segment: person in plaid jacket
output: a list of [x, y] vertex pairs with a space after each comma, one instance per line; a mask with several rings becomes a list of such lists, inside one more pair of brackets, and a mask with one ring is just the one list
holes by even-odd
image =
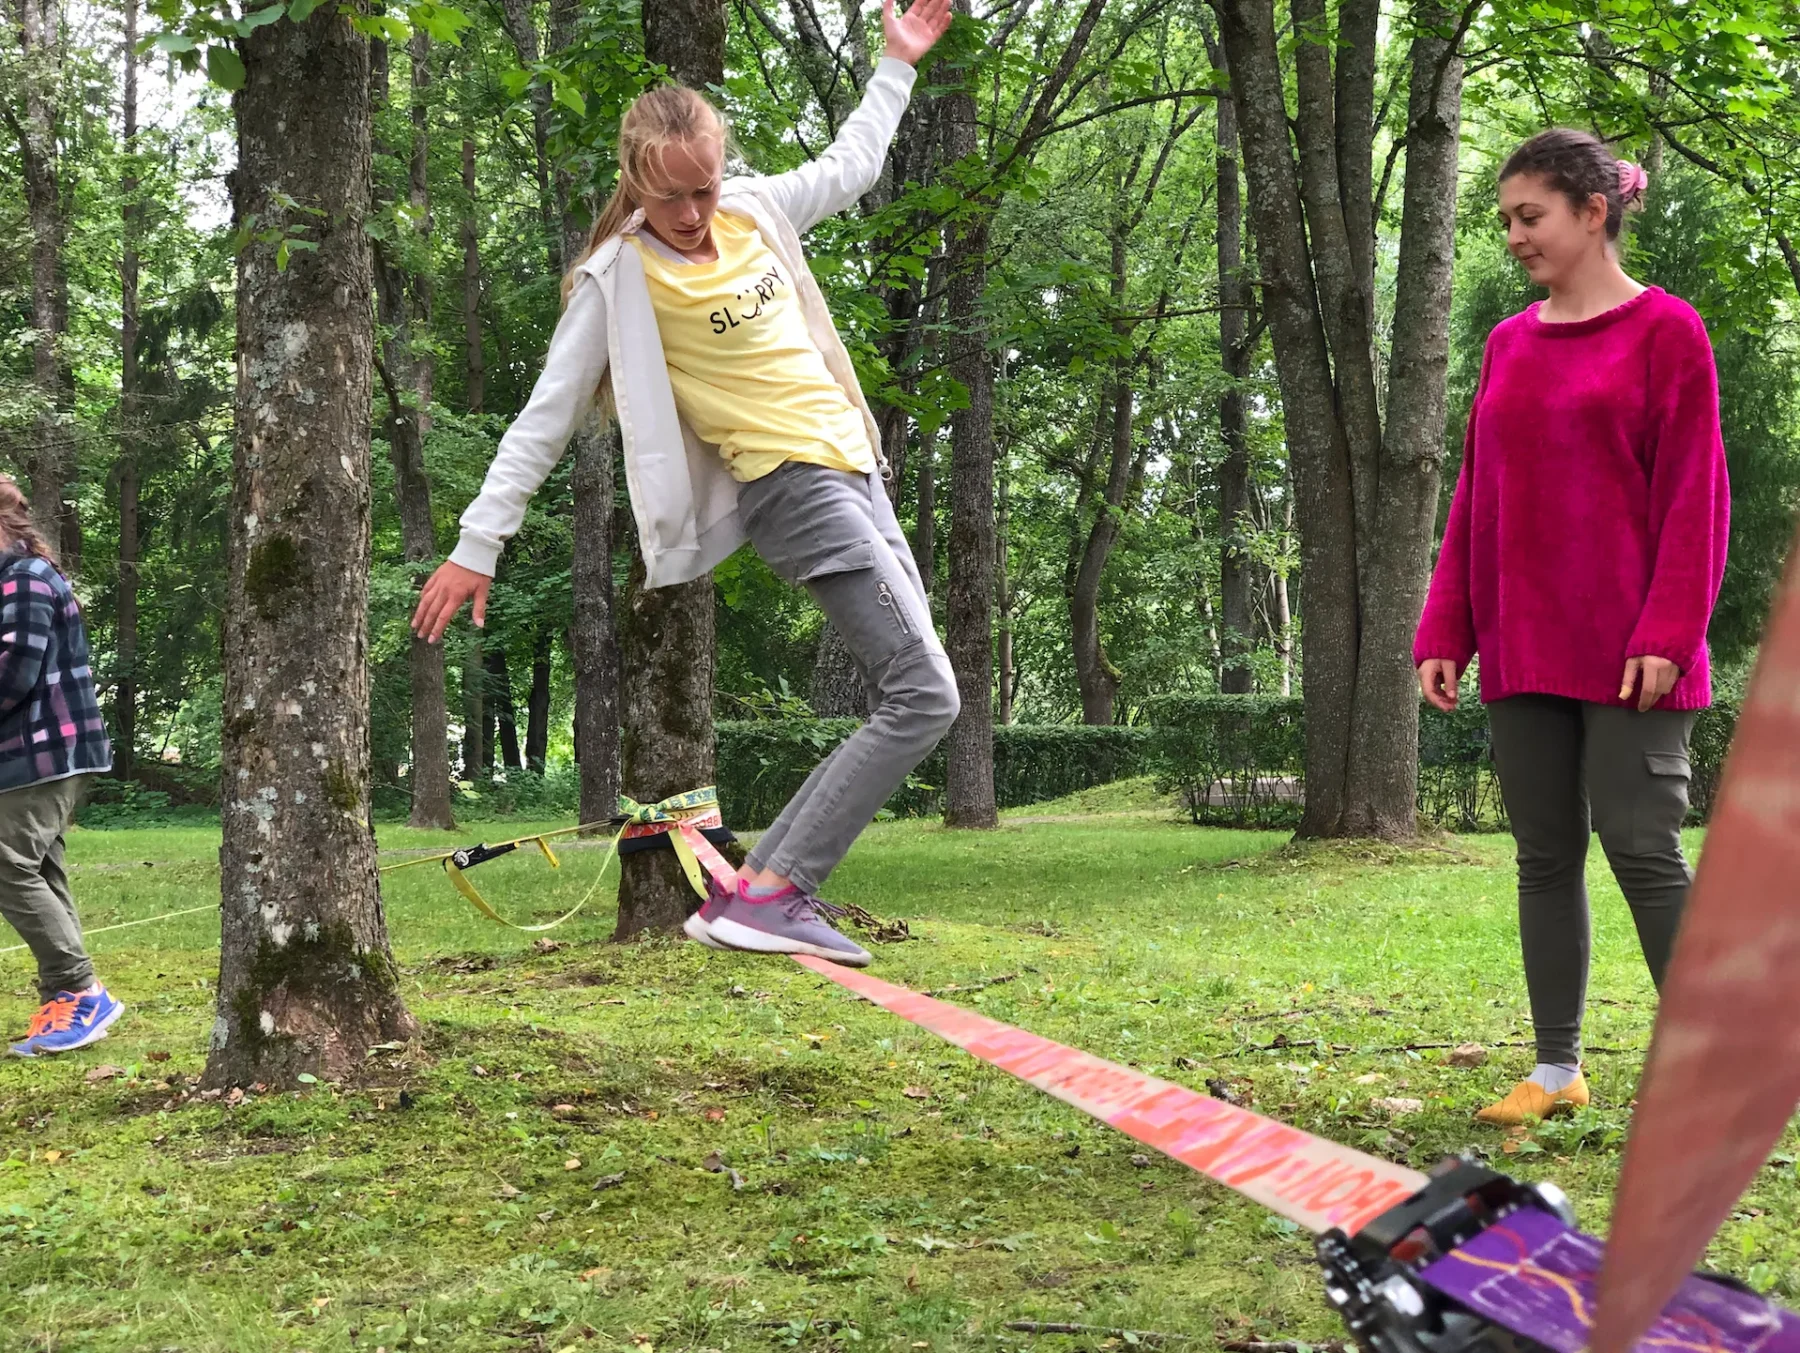
[[125, 1008], [98, 981], [82, 940], [81, 928], [63, 862], [64, 836], [74, 815], [85, 778], [111, 769], [111, 747], [97, 701], [88, 640], [77, 600], [31, 518], [29, 504], [12, 478], [0, 474], [0, 913], [19, 933], [37, 960], [41, 1005], [24, 1039], [9, 1048], [14, 1055], [33, 1056], [73, 1050], [103, 1038]]

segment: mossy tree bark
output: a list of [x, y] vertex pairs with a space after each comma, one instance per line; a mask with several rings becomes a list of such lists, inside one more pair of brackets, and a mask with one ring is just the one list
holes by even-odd
[[292, 250], [282, 271], [273, 244], [254, 242], [240, 254], [237, 301], [239, 369], [225, 640], [221, 961], [217, 1012], [205, 1075], [208, 1085], [290, 1084], [302, 1073], [335, 1078], [360, 1065], [368, 1047], [416, 1031], [400, 997], [381, 904], [369, 807], [369, 700], [367, 592], [370, 552], [371, 257], [363, 219], [370, 198], [369, 47], [343, 11], [323, 6], [304, 21], [263, 25], [241, 43], [247, 80], [234, 101], [240, 161], [232, 176], [233, 213], [317, 246]]

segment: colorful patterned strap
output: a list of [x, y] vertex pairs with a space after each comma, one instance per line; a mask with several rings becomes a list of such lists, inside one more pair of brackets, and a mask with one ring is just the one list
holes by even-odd
[[1316, 1137], [1253, 1112], [839, 965], [799, 955], [797, 963], [1173, 1158], [1317, 1233], [1337, 1226], [1351, 1232], [1424, 1186], [1427, 1178], [1419, 1172]]
[[[1423, 1282], [1491, 1321], [1560, 1353], [1582, 1353], [1589, 1347], [1595, 1308], [1595, 1288], [1603, 1251], [1602, 1243], [1536, 1208], [1520, 1208], [1420, 1272]], [[1642, 1353], [1796, 1353], [1800, 1348], [1800, 1318], [1752, 1293], [1690, 1275], [1634, 1347]]]

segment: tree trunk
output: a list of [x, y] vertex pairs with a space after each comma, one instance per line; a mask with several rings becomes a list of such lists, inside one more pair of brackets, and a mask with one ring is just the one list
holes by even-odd
[[1416, 698], [1410, 666], [1410, 639], [1423, 595], [1441, 442], [1461, 66], [1444, 32], [1452, 23], [1440, 10], [1417, 8], [1409, 113], [1407, 187], [1402, 217], [1393, 363], [1387, 393], [1388, 429], [1382, 432], [1371, 343], [1372, 207], [1367, 201], [1375, 27], [1372, 0], [1349, 0], [1338, 8], [1339, 32], [1331, 34], [1322, 0], [1299, 0], [1293, 18], [1306, 37], [1295, 52], [1298, 114], [1292, 124], [1298, 164], [1291, 149], [1271, 0], [1223, 0], [1221, 18], [1250, 189], [1259, 261], [1290, 447], [1306, 605], [1307, 798], [1301, 836], [1416, 835]]
[[[714, 783], [714, 753], [711, 702], [715, 659], [711, 578], [671, 588], [646, 589], [642, 558], [635, 555], [620, 620], [623, 719], [622, 760], [624, 791], [639, 802], [651, 802]], [[624, 940], [646, 931], [668, 931], [678, 928], [698, 902], [673, 851], [650, 850], [622, 857], [618, 922], [614, 939]]]
[[137, 356], [139, 281], [138, 243], [142, 210], [136, 159], [138, 151], [137, 57], [138, 0], [125, 0], [123, 116], [123, 138], [126, 166], [122, 184], [121, 325], [120, 426], [122, 437], [115, 471], [119, 517], [114, 706], [114, 774], [122, 780], [131, 780], [135, 770], [137, 700], [138, 606], [140, 583], [140, 481], [138, 453], [139, 377]]
[[66, 359], [61, 349], [67, 332], [67, 309], [62, 252], [64, 229], [58, 158], [58, 114], [63, 58], [60, 28], [60, 6], [53, 0], [18, 0], [10, 15], [17, 24], [20, 42], [19, 83], [22, 87], [22, 119], [10, 118], [19, 145], [31, 242], [30, 272], [31, 278], [32, 378], [37, 406], [30, 450], [19, 457], [29, 488], [34, 520], [44, 539], [60, 550], [63, 536], [64, 502], [73, 468], [74, 446], [69, 426], [72, 392], [65, 382]]
[[1437, 35], [1455, 27], [1455, 14], [1426, 2], [1415, 8], [1416, 35], [1412, 43], [1406, 169], [1385, 428], [1380, 457], [1373, 539], [1360, 572], [1362, 629], [1348, 766], [1354, 793], [1346, 803], [1345, 834], [1394, 838], [1416, 835], [1418, 689], [1411, 660], [1412, 640], [1428, 586], [1430, 547], [1437, 514], [1446, 412], [1445, 392], [1456, 223], [1462, 63], [1450, 40]]
[[542, 776], [546, 769], [551, 697], [553, 638], [549, 628], [540, 628], [535, 638], [531, 685], [528, 699], [525, 767]]
[[508, 770], [524, 769], [516, 723], [516, 708], [512, 692], [509, 663], [505, 649], [497, 646], [487, 651], [484, 662], [487, 702], [496, 732], [503, 767]]
[[475, 141], [466, 134], [462, 142], [462, 181], [466, 202], [462, 224], [464, 341], [465, 347], [465, 405], [468, 412], [475, 414], [483, 412], [485, 393], [485, 364], [480, 313], [481, 277], [477, 212], [477, 197]]
[[[234, 100], [239, 160], [231, 175], [234, 220], [279, 223], [317, 243], [317, 252], [294, 251], [284, 272], [276, 270], [274, 245], [253, 241], [238, 255], [236, 427], [225, 620], [222, 760], [221, 957], [217, 1010], [204, 1079], [208, 1085], [291, 1084], [302, 1072], [333, 1079], [359, 1071], [371, 1044], [410, 1037], [417, 1028], [402, 1002], [383, 912], [369, 812], [368, 572], [370, 561], [370, 374], [372, 358], [370, 252], [362, 222], [370, 201], [369, 47], [344, 14], [324, 6], [304, 20], [260, 26], [239, 43], [247, 78]], [[323, 214], [285, 215], [281, 194]]]
[[[961, 709], [946, 738], [945, 821], [951, 827], [997, 828], [993, 758], [993, 640], [991, 620], [994, 572], [993, 415], [992, 370], [977, 311], [986, 281], [989, 217], [985, 213], [966, 223], [949, 244], [948, 317], [955, 351], [949, 371], [967, 392], [967, 405], [952, 414], [951, 519], [946, 649], [957, 680]], [[945, 97], [946, 140], [953, 161], [975, 152], [977, 111], [972, 94], [965, 88]]]
[[[1001, 193], [989, 191], [947, 244], [946, 263], [949, 280], [946, 308], [952, 347], [950, 374], [966, 389], [968, 404], [952, 415], [950, 570], [947, 603], [947, 652], [957, 679], [961, 710], [946, 739], [945, 821], [951, 827], [992, 828], [997, 826], [993, 756], [993, 633], [994, 514], [993, 377], [979, 305], [985, 289], [991, 221], [1001, 204]], [[1053, 68], [1043, 80], [1007, 160], [1029, 159], [1054, 118], [1057, 102], [1088, 45], [1108, 0], [1088, 0]], [[937, 111], [947, 163], [967, 161], [980, 150], [980, 129], [970, 70], [956, 73], [957, 87], [943, 97]], [[954, 13], [971, 15], [971, 0], [954, 0]]]
[[1105, 654], [1099, 631], [1098, 600], [1105, 565], [1119, 534], [1132, 469], [1134, 392], [1123, 380], [1113, 390], [1112, 406], [1111, 453], [1107, 485], [1084, 542], [1071, 596], [1073, 653], [1083, 705], [1083, 722], [1092, 725], [1111, 725], [1120, 675]]
[[1010, 524], [1010, 458], [1002, 454], [998, 462], [995, 567], [995, 602], [997, 614], [997, 636], [998, 676], [996, 721], [1001, 727], [1013, 722], [1013, 699], [1015, 688], [1014, 637], [1012, 622], [1013, 599], [1008, 569]]
[[[411, 275], [388, 248], [377, 242], [374, 255], [378, 316], [390, 333], [377, 362], [387, 400], [385, 427], [401, 520], [404, 557], [415, 573], [415, 585], [422, 585], [425, 569], [439, 556], [430, 480], [424, 464], [424, 441], [429, 428], [434, 379], [434, 361], [419, 339], [430, 333], [432, 278], [429, 271]], [[409, 638], [411, 797], [409, 826], [447, 830], [453, 828], [448, 741], [447, 683], [443, 648], [418, 637]], [[431, 81], [429, 37], [420, 30], [410, 38], [410, 117], [414, 131], [408, 156], [409, 202], [420, 238], [428, 241], [431, 227], [428, 168], [429, 138], [426, 113]], [[371, 46], [371, 109], [385, 107], [389, 80], [387, 43], [378, 41]]]
[[462, 683], [464, 729], [463, 746], [464, 778], [471, 780], [486, 776], [490, 771], [492, 763], [492, 746], [489, 734], [492, 720], [485, 701], [486, 680], [481, 635], [477, 633], [471, 636], [463, 658]]
[[[1217, 255], [1220, 360], [1227, 383], [1220, 398], [1219, 419], [1224, 456], [1218, 472], [1221, 661], [1220, 688], [1224, 693], [1247, 694], [1253, 690], [1253, 675], [1248, 659], [1253, 649], [1251, 606], [1251, 564], [1243, 534], [1250, 505], [1247, 424], [1243, 387], [1249, 373], [1250, 353], [1247, 345], [1249, 288], [1243, 278], [1242, 205], [1239, 172], [1239, 141], [1235, 108], [1229, 96], [1216, 99]], [[1226, 59], [1221, 51], [1215, 59], [1222, 67]]]
[[[573, 441], [574, 467], [571, 483], [574, 528], [572, 655], [575, 677], [575, 738], [579, 771], [581, 821], [602, 821], [617, 812], [621, 789], [620, 666], [614, 564], [616, 536], [616, 467], [621, 447], [616, 425], [601, 426], [592, 419], [577, 430]], [[590, 231], [581, 203], [574, 197], [572, 174], [559, 167], [555, 177], [556, 204], [561, 223], [563, 257], [571, 263], [584, 252]], [[550, 7], [550, 46], [559, 52], [574, 41], [578, 10], [572, 0], [552, 0]]]
[[[688, 584], [646, 589], [641, 557], [635, 556], [619, 631], [623, 706], [622, 764], [624, 792], [644, 803], [713, 783], [714, 586], [710, 573]], [[642, 10], [647, 60], [666, 67], [672, 77], [697, 89], [723, 82], [725, 28], [723, 0], [645, 0]], [[624, 940], [647, 930], [675, 930], [697, 902], [673, 851], [640, 851], [622, 859], [616, 939]]]
[[[563, 272], [562, 235], [555, 208], [547, 146], [552, 91], [547, 82], [540, 81], [531, 90], [535, 182], [549, 265], [553, 272]], [[540, 43], [530, 0], [501, 0], [502, 24], [515, 48], [521, 66], [528, 70], [539, 64]]]
[[614, 466], [619, 442], [616, 425], [601, 429], [589, 426], [577, 432], [572, 482], [574, 543], [572, 566], [573, 618], [570, 639], [575, 685], [575, 738], [580, 787], [580, 817], [583, 822], [601, 821], [616, 813], [620, 792], [620, 696], [612, 549], [614, 533]]
[[936, 493], [935, 474], [938, 439], [935, 433], [922, 439], [919, 451], [915, 503], [916, 517], [912, 545], [915, 565], [928, 595], [932, 591], [935, 580], [936, 534]]
[[819, 717], [865, 717], [870, 711], [873, 703], [851, 652], [839, 633], [827, 621], [822, 626], [818, 651], [814, 664], [808, 702]]

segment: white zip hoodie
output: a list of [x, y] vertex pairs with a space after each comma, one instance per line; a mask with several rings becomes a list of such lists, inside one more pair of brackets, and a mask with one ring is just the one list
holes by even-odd
[[[697, 579], [729, 556], [747, 537], [737, 511], [738, 487], [717, 447], [701, 441], [677, 411], [640, 256], [623, 241], [643, 224], [641, 211], [579, 266], [568, 304], [553, 334], [542, 373], [526, 406], [502, 438], [480, 493], [461, 517], [461, 537], [450, 561], [491, 577], [505, 543], [520, 527], [529, 501], [562, 456], [572, 433], [589, 411], [601, 376], [611, 366], [626, 478], [650, 587], [667, 586]], [[917, 76], [911, 65], [884, 56], [871, 76], [862, 102], [818, 160], [781, 175], [732, 179], [723, 184], [718, 208], [748, 217], [795, 280], [807, 326], [830, 371], [862, 414], [878, 462], [886, 473], [878, 431], [823, 296], [804, 257], [800, 235], [820, 220], [851, 205], [876, 182]]]

